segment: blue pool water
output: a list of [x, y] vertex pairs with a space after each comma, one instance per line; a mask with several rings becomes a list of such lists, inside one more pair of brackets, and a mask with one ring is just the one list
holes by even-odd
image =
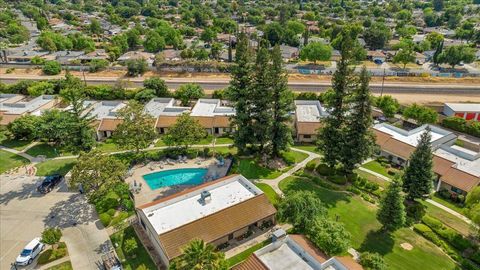
[[200, 168], [187, 168], [183, 169], [177, 169], [161, 171], [143, 175], [144, 179], [152, 190], [164, 187], [175, 185], [197, 185], [203, 183], [203, 177], [207, 174], [208, 169]]

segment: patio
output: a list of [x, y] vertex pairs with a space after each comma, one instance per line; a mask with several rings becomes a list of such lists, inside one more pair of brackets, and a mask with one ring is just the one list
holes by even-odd
[[231, 159], [225, 159], [223, 166], [218, 166], [218, 160], [214, 158], [202, 159], [204, 158], [199, 158], [195, 159], [187, 159], [183, 162], [173, 161], [169, 162], [165, 161], [155, 162], [150, 162], [145, 165], [144, 164], [136, 165], [130, 170], [130, 174], [125, 181], [132, 187], [136, 186], [137, 191], [133, 192], [135, 204], [137, 206], [145, 204], [178, 192], [193, 186], [189, 185], [179, 185], [159, 188], [154, 190], [151, 189], [144, 179], [143, 175], [161, 171], [186, 168], [203, 168], [208, 169], [206, 176], [208, 176], [211, 180], [220, 178], [226, 175], [232, 161]]

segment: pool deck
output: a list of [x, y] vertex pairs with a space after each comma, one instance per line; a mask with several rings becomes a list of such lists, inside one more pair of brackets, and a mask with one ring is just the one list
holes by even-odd
[[214, 175], [218, 178], [225, 176], [232, 160], [228, 159], [225, 159], [225, 164], [221, 167], [217, 167], [217, 160], [214, 158], [210, 158], [206, 160], [202, 158], [196, 158], [198, 159], [189, 160], [185, 163], [174, 163], [173, 165], [169, 165], [164, 161], [163, 170], [160, 166], [160, 162], [151, 162], [145, 165], [137, 165], [132, 168], [132, 174], [126, 178], [126, 182], [131, 186], [135, 182], [142, 185], [141, 189], [138, 193], [134, 193], [135, 202], [135, 206], [139, 206], [181, 191], [192, 186], [180, 186], [164, 187], [152, 190], [143, 178], [143, 175], [156, 172], [175, 169], [188, 168], [204, 168], [208, 169], [206, 176]]

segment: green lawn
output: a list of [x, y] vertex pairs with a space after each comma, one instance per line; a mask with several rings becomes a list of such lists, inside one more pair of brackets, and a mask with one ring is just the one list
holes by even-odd
[[103, 142], [99, 142], [96, 146], [96, 150], [97, 149], [103, 152], [110, 152], [121, 151], [122, 149], [110, 139], [108, 139]]
[[290, 151], [284, 153], [284, 156], [293, 158], [295, 161], [295, 163], [299, 163], [301, 162], [308, 157], [308, 154], [307, 154], [300, 152], [292, 150], [288, 150]]
[[360, 170], [357, 169], [353, 171], [358, 175], [370, 181], [374, 182], [378, 184], [382, 187], [385, 188], [388, 186], [389, 182], [385, 181], [385, 180], [374, 175], [370, 173]]
[[370, 170], [380, 174], [387, 177], [392, 178], [393, 178], [393, 176], [388, 174], [388, 170], [384, 167], [378, 162], [374, 160], [362, 165], [362, 167], [363, 167]]
[[467, 223], [461, 219], [430, 203], [423, 201], [420, 202], [427, 207], [426, 212], [431, 216], [436, 218], [446, 225], [454, 229], [462, 234], [466, 236], [469, 236], [471, 231], [471, 226]]
[[322, 153], [318, 150], [316, 145], [312, 144], [296, 144], [292, 147], [307, 151], [319, 154], [321, 154]]
[[163, 141], [161, 137], [160, 137], [155, 144], [155, 147], [159, 147], [166, 146], [165, 142]]
[[217, 137], [216, 140], [216, 144], [233, 144], [233, 139], [229, 137]]
[[10, 139], [2, 133], [0, 135], [0, 145], [10, 148], [12, 148], [20, 151], [24, 149], [27, 146], [33, 142], [29, 140], [20, 140]]
[[461, 206], [460, 205], [447, 200], [443, 198], [436, 194], [434, 194], [431, 199], [434, 201], [443, 205], [461, 214], [465, 214], [465, 208]]
[[215, 152], [223, 155], [226, 155], [230, 153], [230, 154], [235, 155], [237, 154], [237, 148], [235, 147], [231, 147], [224, 146], [220, 147], [217, 147], [211, 148], [210, 147], [211, 151], [215, 150]]
[[13, 168], [20, 166], [24, 164], [28, 164], [29, 162], [28, 160], [18, 155], [2, 150], [0, 150], [0, 174], [5, 172]]
[[265, 193], [269, 200], [273, 205], [277, 205], [280, 199], [280, 198], [273, 188], [267, 184], [263, 183], [256, 183], [255, 185]]
[[239, 173], [246, 177], [248, 179], [273, 179], [281, 175], [283, 171], [274, 170], [260, 166], [257, 160], [253, 158], [241, 158], [238, 162], [237, 173]]
[[73, 268], [71, 262], [72, 261], [67, 261], [62, 263], [61, 263], [57, 265], [48, 268], [45, 270], [73, 270]]
[[231, 267], [245, 260], [246, 259], [254, 252], [271, 243], [271, 241], [272, 240], [268, 239], [251, 247], [236, 255], [228, 259], [228, 262], [230, 266]]
[[[346, 228], [352, 235], [352, 247], [362, 252], [367, 251], [377, 252], [383, 256], [389, 265], [389, 269], [420, 269], [424, 270], [449, 269], [455, 269], [455, 263], [432, 243], [426, 240], [409, 228], [403, 228], [394, 233], [390, 236], [379, 231], [381, 227], [380, 223], [376, 219], [376, 207], [363, 201], [357, 196], [353, 197], [345, 193], [332, 191], [319, 187], [306, 178], [290, 177], [280, 182], [280, 188], [285, 192], [297, 190], [309, 190], [315, 192], [324, 203], [328, 209], [329, 215], [333, 218], [338, 218], [339, 221], [344, 223]], [[414, 246], [413, 250], [409, 251], [403, 249], [400, 244], [407, 242]]]
[[197, 145], [207, 145], [212, 143], [213, 141], [213, 136], [210, 135], [194, 143]]
[[[156, 267], [150, 256], [147, 252], [142, 243], [138, 238], [132, 226], [126, 228], [115, 233], [110, 236], [111, 241], [116, 248], [117, 255], [122, 263], [123, 269], [128, 270], [133, 270], [138, 268], [139, 266], [144, 265], [146, 269], [156, 269]], [[135, 257], [129, 256], [125, 254], [124, 249], [124, 241], [133, 237], [136, 241], [138, 246], [135, 252]]]
[[25, 152], [33, 157], [37, 157], [39, 155], [44, 155], [48, 158], [52, 158], [60, 156], [66, 156], [71, 155], [73, 154], [61, 148], [57, 148], [49, 144], [45, 143], [40, 143], [30, 148]]
[[76, 163], [76, 158], [68, 158], [70, 159], [66, 159], [48, 160], [43, 162], [36, 165], [37, 171], [36, 175], [39, 176], [44, 176], [53, 174], [58, 173], [64, 175], [68, 173]]

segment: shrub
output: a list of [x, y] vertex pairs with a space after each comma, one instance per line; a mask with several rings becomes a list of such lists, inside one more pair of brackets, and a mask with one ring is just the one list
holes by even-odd
[[445, 240], [451, 245], [457, 249], [463, 251], [473, 246], [471, 242], [463, 237], [460, 233], [450, 228], [445, 226], [442, 222], [428, 215], [426, 215], [422, 218], [422, 222], [429, 226], [432, 230]]
[[61, 65], [56, 61], [46, 61], [43, 65], [42, 70], [44, 74], [49, 75], [56, 75], [60, 73], [61, 71]]
[[422, 224], [414, 224], [413, 229], [420, 234], [426, 238], [431, 241], [436, 245], [439, 246], [441, 245], [441, 241], [438, 237], [431, 229], [431, 228], [426, 225]]
[[345, 176], [341, 175], [334, 175], [327, 178], [327, 179], [332, 182], [336, 184], [343, 185], [345, 185], [347, 182], [347, 178]]
[[106, 213], [111, 216], [113, 217], [115, 215], [116, 211], [115, 209], [109, 209]]
[[124, 245], [124, 249], [125, 253], [129, 255], [133, 255], [138, 247], [138, 245], [136, 239], [132, 237], [126, 240], [125, 239]]
[[478, 250], [470, 256], [470, 259], [478, 264], [480, 264], [480, 250]]
[[353, 186], [349, 186], [346, 190], [353, 193], [357, 195], [360, 195], [362, 192], [357, 188]]
[[111, 226], [115, 225], [124, 220], [127, 218], [128, 218], [129, 214], [126, 212], [123, 211], [119, 212], [117, 216], [113, 217], [110, 223]]
[[90, 62], [89, 67], [89, 72], [94, 73], [100, 71], [105, 70], [109, 63], [107, 60], [101, 59], [94, 59]]
[[327, 165], [323, 163], [320, 163], [316, 168], [317, 173], [321, 175], [326, 176], [334, 175], [335, 171], [335, 169], [331, 168]]
[[468, 260], [467, 259], [463, 259], [462, 261], [461, 259], [461, 263], [462, 269], [467, 270], [478, 270], [479, 268], [474, 264]]
[[361, 196], [364, 200], [373, 204], [376, 202], [371, 196], [365, 193], [362, 193]]
[[61, 237], [62, 237], [62, 233], [60, 229], [58, 228], [46, 228], [42, 233], [42, 242], [48, 244], [52, 245], [58, 243]]
[[436, 193], [442, 198], [446, 199], [450, 199], [451, 194], [450, 193], [447, 189], [442, 189]]
[[141, 75], [147, 71], [148, 67], [148, 65], [145, 59], [142, 58], [138, 59], [129, 60], [126, 62], [127, 70], [127, 75], [130, 76], [136, 76]]
[[428, 215], [426, 215], [422, 218], [422, 222], [424, 223], [431, 228], [435, 230], [440, 229], [444, 226], [442, 222]]
[[99, 218], [102, 224], [106, 227], [109, 225], [112, 219], [112, 217], [107, 213], [101, 213], [100, 215], [99, 213]]
[[305, 169], [309, 171], [314, 171], [317, 165], [316, 161], [312, 160], [313, 161], [310, 161], [306, 164]]
[[42, 58], [38, 56], [34, 56], [31, 60], [31, 64], [36, 65], [43, 65], [45, 63], [45, 59]]
[[365, 269], [372, 270], [384, 270], [388, 269], [387, 265], [384, 260], [382, 256], [377, 253], [363, 252], [360, 257], [360, 263]]
[[425, 206], [419, 203], [414, 203], [410, 204], [407, 204], [406, 207], [407, 216], [409, 217], [416, 222], [419, 222], [425, 214], [426, 210], [425, 211]]
[[379, 189], [379, 185], [378, 184], [373, 182], [367, 181], [365, 185], [365, 189], [369, 190], [370, 191], [374, 191], [378, 189]]
[[442, 124], [443, 126], [457, 131], [464, 132], [465, 132], [466, 125], [466, 121], [464, 118], [453, 116], [452, 116], [444, 119], [443, 118]]

